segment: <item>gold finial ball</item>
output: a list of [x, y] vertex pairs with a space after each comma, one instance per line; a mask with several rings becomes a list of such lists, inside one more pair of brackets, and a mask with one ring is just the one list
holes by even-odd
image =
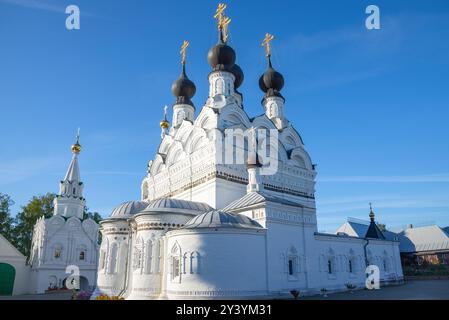
[[76, 144], [72, 145], [71, 149], [74, 154], [79, 154], [81, 151], [81, 145], [78, 143], [74, 143]]
[[166, 120], [162, 120], [160, 123], [160, 127], [163, 129], [168, 129], [170, 127], [170, 123]]

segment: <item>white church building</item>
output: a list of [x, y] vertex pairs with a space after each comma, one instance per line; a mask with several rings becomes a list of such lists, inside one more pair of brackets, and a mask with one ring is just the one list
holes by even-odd
[[[91, 289], [95, 286], [98, 255], [98, 234], [99, 226], [94, 220], [84, 217], [85, 203], [83, 196], [83, 183], [80, 177], [78, 158], [81, 148], [78, 135], [76, 143], [72, 147], [72, 159], [65, 177], [60, 183], [59, 192], [54, 200], [54, 215], [48, 219], [41, 217], [34, 226], [30, 256], [28, 262], [30, 266], [30, 280], [28, 293], [43, 293], [48, 290], [67, 287], [72, 288]], [[72, 276], [79, 276], [79, 283], [66, 283], [68, 277], [73, 282]]]
[[[100, 223], [102, 239], [99, 255], [97, 285], [94, 295], [104, 294], [132, 299], [233, 299], [290, 297], [293, 290], [306, 294], [317, 294], [323, 289], [330, 291], [345, 290], [350, 284], [362, 289], [365, 285], [367, 265], [376, 265], [380, 271], [381, 284], [400, 283], [403, 278], [398, 241], [394, 239], [387, 240], [376, 225], [373, 210], [370, 214], [371, 223], [364, 237], [356, 237], [343, 234], [324, 234], [318, 232], [315, 199], [315, 180], [317, 173], [300, 135], [285, 115], [286, 100], [281, 93], [285, 78], [272, 67], [270, 44], [273, 37], [268, 34], [265, 40], [268, 68], [258, 81], [263, 94], [261, 116], [252, 117], [245, 112], [242, 95], [238, 90], [244, 79], [243, 71], [236, 63], [236, 53], [227, 43], [228, 18], [224, 16], [224, 7], [219, 7], [216, 17], [219, 21], [219, 43], [210, 49], [208, 59], [211, 69], [209, 76], [209, 97], [195, 118], [195, 108], [192, 99], [197, 89], [186, 73], [185, 53], [188, 43], [183, 44], [182, 74], [171, 87], [175, 98], [171, 125], [166, 117], [161, 123], [162, 137], [157, 153], [148, 166], [148, 173], [141, 183], [141, 200], [124, 203], [114, 209], [111, 215]], [[226, 154], [229, 150], [229, 132], [251, 136], [259, 152], [260, 146], [267, 145], [272, 149], [267, 157], [250, 151], [250, 142], [240, 146], [232, 137], [232, 160], [240, 151], [245, 154], [245, 163], [226, 161]], [[48, 223], [72, 223], [83, 228], [85, 223], [94, 226], [91, 222], [72, 222], [71, 214], [66, 222], [62, 213]], [[276, 161], [276, 171], [269, 174], [262, 172], [271, 161]], [[71, 257], [78, 257], [81, 248], [68, 243]], [[43, 255], [49, 262], [54, 263], [55, 245], [52, 251]], [[264, 137], [260, 132], [270, 132], [270, 138]], [[91, 262], [90, 251], [86, 259]]]

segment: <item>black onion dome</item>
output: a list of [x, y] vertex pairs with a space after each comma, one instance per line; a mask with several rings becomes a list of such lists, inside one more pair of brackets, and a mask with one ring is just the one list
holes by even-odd
[[266, 72], [260, 77], [259, 81], [259, 85], [262, 91], [266, 93], [268, 97], [269, 96], [278, 96], [282, 97], [280, 92], [284, 86], [284, 78], [281, 73], [277, 72], [272, 66], [271, 62], [271, 58], [269, 56], [268, 61], [268, 68]]
[[234, 87], [235, 89], [239, 88], [242, 84], [244, 80], [244, 74], [242, 70], [239, 65], [235, 64], [234, 64], [230, 71], [235, 77]]
[[194, 83], [187, 77], [185, 70], [185, 66], [183, 66], [183, 70], [181, 76], [173, 83], [172, 87], [172, 91], [173, 95], [177, 98], [176, 100], [176, 104], [188, 104], [193, 106], [191, 99], [196, 93], [196, 87]]
[[208, 53], [208, 62], [211, 67], [216, 71], [220, 71], [224, 70], [228, 71], [234, 66], [236, 59], [236, 54], [233, 48], [224, 43], [222, 37], [223, 37], [221, 33], [219, 39], [220, 37], [219, 43], [210, 49]]

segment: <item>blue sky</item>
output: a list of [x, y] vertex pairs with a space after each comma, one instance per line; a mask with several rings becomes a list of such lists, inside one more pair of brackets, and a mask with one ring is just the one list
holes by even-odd
[[[367, 219], [369, 202], [374, 202], [378, 220], [395, 229], [408, 223], [449, 225], [449, 1], [286, 1], [228, 1], [228, 13], [232, 18], [230, 42], [237, 52], [239, 64], [245, 72], [245, 81], [240, 91], [244, 94], [246, 111], [253, 116], [262, 113], [260, 102], [262, 94], [258, 87], [258, 78], [265, 68], [265, 59], [260, 43], [266, 31], [274, 34], [273, 63], [285, 78], [286, 115], [300, 132], [313, 161], [318, 164], [317, 202], [320, 230], [332, 231], [348, 217]], [[88, 207], [106, 216], [118, 203], [139, 198], [141, 180], [159, 142], [159, 125], [163, 104], [173, 104], [170, 86], [180, 73], [179, 48], [184, 39], [189, 40], [188, 75], [197, 85], [197, 93], [193, 100], [199, 111], [207, 96], [207, 51], [216, 41], [216, 28], [212, 16], [218, 2], [209, 0], [191, 1], [44, 0], [0, 0], [0, 192], [10, 194], [15, 201], [14, 213], [34, 195], [57, 191], [71, 157], [69, 149], [77, 127], [81, 127], [83, 151], [80, 160]], [[81, 11], [81, 30], [69, 31], [65, 28], [65, 7], [71, 4], [77, 4]], [[371, 4], [379, 5], [381, 12], [381, 31], [365, 29], [365, 8]]]

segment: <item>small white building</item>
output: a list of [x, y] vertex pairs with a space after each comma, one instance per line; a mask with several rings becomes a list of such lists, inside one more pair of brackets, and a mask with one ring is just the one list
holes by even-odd
[[18, 250], [4, 237], [0, 233], [0, 296], [5, 295], [19, 295], [28, 293], [29, 277], [29, 266], [26, 265], [26, 257]]
[[[403, 277], [399, 254], [399, 241], [385, 239], [375, 223], [372, 211], [369, 230], [363, 238], [344, 235], [324, 234], [318, 232], [315, 200], [315, 180], [317, 173], [301, 137], [284, 114], [285, 100], [281, 93], [284, 83], [284, 77], [273, 68], [268, 50], [268, 68], [258, 82], [264, 94], [262, 102], [264, 114], [251, 118], [244, 110], [242, 94], [237, 90], [243, 82], [243, 71], [236, 63], [236, 53], [226, 42], [225, 30], [220, 28], [219, 43], [209, 51], [208, 60], [212, 69], [209, 75], [209, 97], [195, 119], [192, 98], [197, 90], [194, 83], [187, 78], [184, 58], [181, 77], [171, 87], [176, 98], [171, 126], [166, 117], [161, 122], [162, 138], [154, 160], [150, 161], [147, 175], [141, 184], [141, 200], [128, 202], [117, 207], [108, 218], [100, 223], [102, 238], [95, 296], [101, 293], [133, 299], [229, 299], [291, 297], [291, 291], [297, 290], [304, 294], [318, 293], [324, 288], [330, 291], [346, 290], [348, 283], [360, 288], [365, 286], [365, 270], [368, 265], [378, 265], [382, 283], [400, 283]], [[265, 176], [261, 171], [266, 163], [253, 154], [248, 159], [248, 164], [226, 161], [229, 133], [240, 135], [259, 130], [270, 131], [277, 138], [270, 140], [254, 134], [252, 142], [257, 145], [268, 144], [275, 148], [267, 162], [276, 160], [277, 171]], [[231, 139], [232, 160], [241, 152], [250, 151], [247, 146]]]
[[47, 219], [41, 217], [34, 226], [30, 257], [29, 261], [31, 268], [29, 293], [43, 293], [47, 290], [66, 287], [66, 280], [70, 275], [79, 273], [80, 279], [79, 288], [89, 290], [95, 285], [98, 256], [98, 224], [91, 219], [84, 217], [85, 201], [83, 194], [84, 185], [81, 180], [78, 159], [81, 148], [78, 135], [76, 143], [72, 147], [73, 157], [65, 177], [60, 183], [60, 190], [54, 201], [54, 215]]

